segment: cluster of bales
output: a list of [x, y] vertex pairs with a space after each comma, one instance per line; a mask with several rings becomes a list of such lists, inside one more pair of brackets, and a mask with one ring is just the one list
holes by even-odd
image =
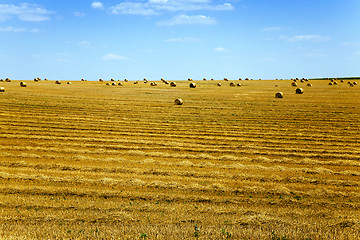
[[[312, 87], [312, 85], [307, 78], [298, 79], [300, 78], [291, 79], [291, 86], [296, 87], [295, 94], [303, 94], [305, 89], [298, 87], [298, 83], [306, 83], [306, 87]], [[110, 81], [106, 83], [106, 85], [119, 86], [123, 86], [123, 83], [119, 80], [115, 81], [115, 79], [111, 78]], [[172, 87], [176, 87], [178, 83], [174, 82], [170, 82], [162, 78], [161, 77], [161, 82]], [[188, 81], [190, 81], [189, 87], [192, 88], [198, 87], [192, 78], [188, 78]], [[328, 85], [338, 85], [338, 82], [336, 78], [333, 79], [327, 79], [331, 81], [329, 81]], [[235, 83], [230, 81], [229, 86], [232, 87], [240, 87], [243, 85], [240, 83]], [[180, 98], [175, 100], [175, 105], [183, 105], [184, 101]], [[284, 98], [283, 92], [278, 92], [275, 94], [275, 98]], [[348, 81], [349, 86], [353, 87], [353, 86], [357, 85], [357, 81]], [[0, 79], [0, 82], [11, 82], [11, 79], [7, 78], [5, 79]], [[157, 86], [158, 84], [156, 81], [150, 82], [150, 86]], [[20, 82], [20, 87], [27, 87], [26, 82]], [[34, 82], [39, 82], [43, 79], [39, 78], [34, 78]], [[146, 84], [149, 82], [145, 77], [142, 83]], [[0, 86], [0, 92], [5, 92], [5, 88]], [[56, 79], [55, 84], [62, 84], [62, 82]], [[215, 84], [220, 87], [223, 85], [219, 82]], [[228, 78], [223, 79], [226, 83], [230, 80]], [[244, 78], [245, 81], [253, 80], [254, 79]], [[133, 84], [138, 84], [140, 81], [134, 81]], [[344, 83], [344, 79], [340, 79], [340, 83]], [[99, 82], [105, 82], [100, 77]], [[130, 82], [125, 77], [124, 82]], [[203, 77], [202, 81], [207, 81], [207, 79]], [[71, 82], [67, 82], [68, 86], [72, 84]], [[81, 81], [88, 81], [85, 79], [81, 79]], [[44, 81], [49, 81], [45, 77]], [[239, 78], [240, 82], [243, 78]], [[211, 81], [215, 81], [212, 78]], [[276, 84], [275, 87], [279, 87]]]
[[[334, 85], [338, 85], [338, 82], [336, 78], [332, 79], [327, 79], [330, 80], [328, 84], [330, 86]], [[356, 81], [350, 82], [352, 81], [348, 81], [347, 84], [351, 87], [353, 87], [358, 84], [357, 83]], [[340, 83], [344, 83], [344, 80], [342, 79], [341, 78]]]

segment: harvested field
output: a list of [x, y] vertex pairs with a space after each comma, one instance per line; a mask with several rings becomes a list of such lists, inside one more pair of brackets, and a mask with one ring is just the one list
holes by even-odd
[[[231, 87], [222, 81], [196, 81], [196, 89], [190, 89], [188, 81], [176, 81], [176, 88], [159, 81], [156, 87], [143, 83], [123, 82], [123, 86], [106, 86], [106, 82], [72, 81], [72, 85], [58, 85], [51, 81], [27, 81], [27, 88], [21, 88], [18, 81], [2, 82], [0, 86], [7, 90], [1, 94], [0, 121], [0, 238], [33, 239], [249, 239], [360, 239], [360, 86], [350, 87], [346, 82], [330, 87], [327, 81], [310, 80], [312, 87], [297, 95], [290, 81], [242, 81], [242, 88]], [[173, 103], [176, 98], [184, 99], [184, 104], [180, 106]], [[274, 97], [279, 90], [285, 94], [281, 100]], [[298, 82], [298, 87], [305, 87], [307, 83]], [[216, 83], [224, 83], [220, 89]]]

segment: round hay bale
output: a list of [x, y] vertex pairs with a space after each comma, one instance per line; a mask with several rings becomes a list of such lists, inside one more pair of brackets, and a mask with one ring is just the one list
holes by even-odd
[[240, 83], [238, 83], [237, 86], [240, 87], [243, 85]]
[[105, 84], [109, 86], [110, 84], [111, 83], [107, 83]]
[[55, 84], [61, 84], [61, 83], [58, 79], [57, 81], [56, 79]]
[[196, 84], [192, 82], [193, 83], [190, 83], [189, 87], [192, 88], [196, 88]]
[[177, 86], [176, 82], [172, 82], [171, 81], [170, 86], [175, 87]]
[[134, 84], [138, 84], [138, 81], [135, 81]]
[[128, 82], [128, 78], [127, 80], [125, 77], [124, 82]]
[[204, 78], [203, 77], [203, 81], [206, 81], [208, 79]]
[[110, 85], [114, 86], [118, 85], [114, 82]]
[[67, 82], [68, 85], [71, 85], [73, 83], [71, 82]]
[[22, 87], [26, 87], [27, 86], [26, 82], [20, 82], [20, 86]]
[[333, 85], [333, 82], [329, 82], [328, 85]]
[[175, 102], [176, 105], [183, 105], [183, 100], [181, 99], [176, 99]]
[[342, 83], [345, 81], [342, 79], [339, 81]]
[[307, 84], [308, 87], [312, 87], [312, 84], [310, 83]]
[[115, 81], [112, 77], [110, 80], [111, 81]]
[[99, 79], [100, 82], [103, 82], [103, 79]]
[[11, 82], [11, 79], [7, 78], [6, 77], [5, 82]]
[[239, 78], [240, 82], [242, 79], [243, 78]]
[[246, 81], [250, 80], [248, 79], [250, 78], [245, 78]]
[[119, 82], [118, 85], [119, 86], [123, 86], [123, 83]]
[[5, 88], [4, 87], [0, 87], [0, 92], [5, 92]]
[[192, 78], [188, 78], [188, 81], [193, 81], [193, 79]]
[[283, 98], [283, 93], [282, 92], [278, 92], [275, 94], [275, 98]]
[[155, 82], [151, 82], [151, 84], [149, 85], [153, 86], [157, 86], [157, 83]]
[[295, 87], [297, 86], [297, 83], [296, 82], [292, 82], [292, 84], [291, 85]]
[[357, 82], [355, 81], [351, 84], [356, 85], [357, 85]]
[[352, 83], [350, 83], [349, 86], [352, 87], [355, 85]]
[[211, 80], [212, 81], [214, 81], [213, 77]]
[[278, 87], [278, 85], [275, 85], [275, 87]]
[[224, 81], [228, 81], [228, 79], [226, 78], [224, 78]]
[[303, 94], [303, 89], [301, 88], [297, 88], [296, 90], [296, 94]]
[[235, 83], [231, 82], [230, 83], [229, 85], [232, 87], [235, 87], [236, 86]]
[[335, 81], [332, 83], [335, 85], [339, 84]]
[[217, 83], [217, 86], [222, 86], [222, 84], [221, 83]]

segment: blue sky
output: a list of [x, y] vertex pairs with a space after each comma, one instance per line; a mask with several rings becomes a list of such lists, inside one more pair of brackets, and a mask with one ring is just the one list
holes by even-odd
[[302, 77], [311, 77], [360, 76], [360, 0], [123, 0], [76, 1], [64, 0], [0, 0], [0, 78], [25, 79], [40, 78], [74, 80], [84, 78], [91, 80], [104, 79], [140, 79], [145, 78], [157, 80], [163, 78], [171, 80], [212, 78], [219, 79], [226, 77], [230, 79], [244, 78], [265, 79]]

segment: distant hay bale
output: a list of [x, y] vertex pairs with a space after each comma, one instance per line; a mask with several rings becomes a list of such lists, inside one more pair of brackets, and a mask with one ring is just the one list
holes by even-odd
[[329, 82], [328, 85], [333, 85], [333, 82]]
[[192, 78], [188, 78], [188, 81], [193, 81], [193, 79]]
[[84, 77], [83, 79], [82, 77], [81, 81], [85, 81]]
[[297, 86], [297, 83], [296, 82], [292, 82], [292, 84], [291, 85], [295, 87]]
[[301, 79], [300, 82], [303, 83], [304, 81], [304, 79]]
[[145, 77], [143, 80], [144, 83], [147, 83], [148, 81]]
[[206, 81], [208, 79], [204, 78], [203, 77], [203, 81]]
[[350, 83], [349, 86], [352, 87], [355, 85], [352, 83]]
[[4, 82], [4, 79], [0, 79], [0, 82]]
[[248, 79], [250, 78], [245, 78], [246, 81], [250, 80]]
[[236, 83], [230, 82], [229, 86], [233, 87], [237, 86], [234, 84]]
[[355, 81], [351, 84], [356, 85], [357, 85], [357, 82]]
[[151, 82], [151, 84], [149, 85], [153, 86], [157, 86], [157, 83], [155, 82]]
[[168, 85], [169, 83], [169, 82], [165, 80], [164, 83]]
[[171, 81], [170, 86], [175, 87], [177, 86], [176, 82], [172, 82]]
[[128, 82], [128, 78], [127, 80], [125, 77], [124, 82]]
[[26, 82], [20, 82], [20, 86], [22, 87], [26, 87], [27, 86]]
[[339, 81], [342, 83], [345, 81], [342, 79]]
[[69, 81], [69, 82], [66, 83], [69, 85], [71, 85], [73, 83]]
[[99, 79], [100, 82], [103, 82], [103, 79]]
[[243, 85], [241, 83], [237, 83], [237, 86], [240, 87]]
[[212, 79], [211, 77], [211, 81], [214, 81], [213, 77]]
[[226, 78], [224, 78], [224, 81], [228, 81], [228, 79]]
[[301, 88], [297, 88], [296, 90], [296, 94], [303, 94], [303, 89]]
[[282, 92], [278, 92], [275, 94], [275, 98], [283, 98], [283, 93]]
[[222, 84], [221, 83], [217, 83], [217, 86], [222, 86]]
[[175, 102], [176, 105], [183, 105], [183, 100], [181, 99], [176, 99]]
[[0, 92], [5, 92], [5, 88], [4, 87], [0, 87]]
[[117, 85], [114, 81], [112, 84], [112, 86], [116, 86]]
[[56, 79], [55, 84], [61, 84], [61, 83], [58, 79], [57, 81]]
[[115, 81], [112, 77], [110, 80], [111, 81]]
[[278, 87], [278, 85], [275, 85], [275, 87]]
[[110, 84], [111, 83], [107, 83], [105, 84], [109, 86]]
[[134, 84], [138, 84], [138, 81], [135, 81]]
[[312, 84], [310, 83], [307, 84], [308, 87], [312, 87]]
[[339, 84], [335, 81], [332, 83], [335, 85]]
[[242, 79], [243, 78], [239, 78], [240, 82]]
[[46, 79], [45, 77], [44, 81], [48, 81], [47, 77]]
[[190, 83], [189, 87], [192, 88], [196, 88], [196, 84], [192, 82], [193, 83]]
[[5, 82], [11, 82], [11, 79], [7, 78], [6, 77]]
[[119, 86], [123, 86], [123, 83], [119, 82], [118, 85]]

